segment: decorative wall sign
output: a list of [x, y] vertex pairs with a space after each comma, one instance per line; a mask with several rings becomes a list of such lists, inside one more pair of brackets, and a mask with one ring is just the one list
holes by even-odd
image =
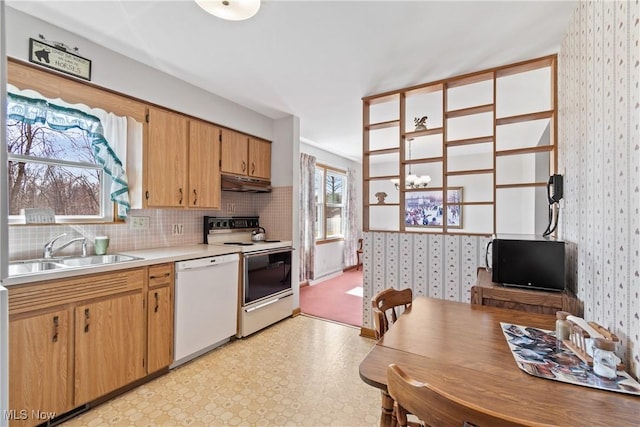
[[63, 47], [59, 47], [48, 44], [30, 37], [29, 42], [29, 61], [33, 63], [81, 78], [87, 80], [91, 81], [91, 61], [69, 52]]

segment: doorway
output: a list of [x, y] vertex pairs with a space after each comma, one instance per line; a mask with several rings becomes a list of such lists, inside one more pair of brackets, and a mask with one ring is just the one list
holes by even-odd
[[300, 291], [300, 303], [301, 313], [336, 322], [358, 327], [362, 327], [362, 315], [363, 299], [362, 295], [363, 285], [363, 274], [362, 269], [357, 270], [352, 268], [333, 278], [311, 285], [301, 286]]

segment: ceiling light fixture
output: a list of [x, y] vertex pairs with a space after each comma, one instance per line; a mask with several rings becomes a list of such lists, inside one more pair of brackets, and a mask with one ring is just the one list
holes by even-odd
[[[411, 164], [409, 164], [409, 172], [405, 178], [405, 188], [407, 189], [426, 188], [431, 181], [431, 177], [427, 175], [418, 176], [413, 174], [411, 170]], [[408, 154], [407, 158], [411, 160], [411, 143], [414, 139], [409, 137], [407, 145], [408, 149]], [[395, 178], [390, 180], [394, 185], [396, 189], [400, 189], [400, 179]]]
[[256, 14], [260, 7], [260, 0], [194, 0], [199, 6], [207, 12], [215, 16], [223, 19], [235, 21], [244, 20], [250, 18]]

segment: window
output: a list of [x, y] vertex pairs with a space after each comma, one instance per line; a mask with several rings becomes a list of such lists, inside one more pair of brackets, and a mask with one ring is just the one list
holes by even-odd
[[7, 122], [7, 137], [9, 184], [9, 216], [16, 223], [23, 208], [48, 208], [54, 211], [58, 221], [81, 220], [112, 220], [111, 204], [106, 196], [108, 191], [102, 166], [96, 162], [92, 149], [90, 136], [87, 131], [76, 128], [61, 130], [54, 129], [47, 124], [25, 122], [9, 118]]
[[9, 201], [9, 223], [20, 223], [23, 219], [21, 210], [28, 208], [51, 209], [56, 214], [56, 222], [102, 222], [113, 221], [116, 208], [118, 217], [125, 217], [129, 208], [127, 179], [124, 168], [112, 146], [106, 139], [106, 134], [112, 142], [120, 143], [117, 149], [121, 152], [126, 149], [127, 133], [127, 119], [99, 109], [91, 109], [84, 105], [71, 105], [61, 100], [51, 101], [31, 90], [20, 90], [8, 84], [7, 99], [6, 136], [7, 140]]
[[320, 165], [316, 165], [315, 182], [316, 206], [316, 240], [326, 240], [339, 239], [344, 237], [346, 189], [346, 174], [341, 171]]

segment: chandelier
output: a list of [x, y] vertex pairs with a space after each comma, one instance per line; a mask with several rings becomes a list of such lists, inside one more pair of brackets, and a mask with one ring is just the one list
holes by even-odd
[[223, 19], [235, 21], [244, 20], [250, 18], [256, 14], [260, 7], [260, 0], [194, 0], [199, 6], [207, 12], [215, 16]]
[[[423, 175], [419, 176], [412, 173], [411, 168], [411, 164], [409, 164], [409, 170], [407, 175], [405, 178], [405, 189], [413, 189], [426, 188], [431, 181], [431, 177], [428, 175]], [[395, 178], [390, 180], [394, 185], [397, 190], [400, 189], [400, 179]], [[409, 138], [407, 146], [408, 146], [408, 158], [411, 159], [411, 141], [413, 141], [413, 138]]]

